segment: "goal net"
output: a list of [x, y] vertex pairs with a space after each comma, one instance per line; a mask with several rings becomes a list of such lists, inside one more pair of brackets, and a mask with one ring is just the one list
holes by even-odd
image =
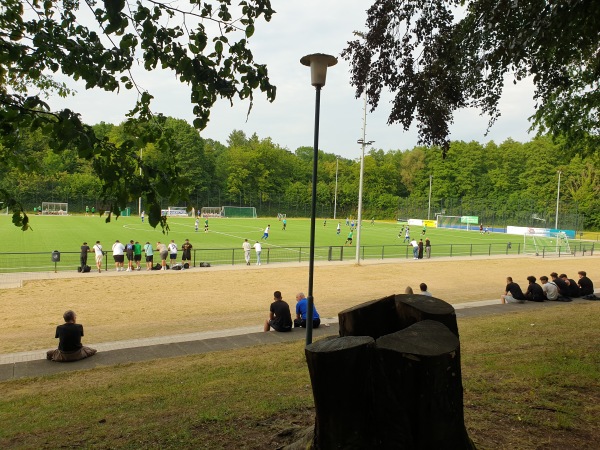
[[222, 207], [202, 207], [201, 210], [201, 217], [206, 218], [218, 218], [222, 217]]
[[189, 215], [187, 211], [187, 207], [182, 207], [170, 206], [166, 209], [162, 209], [161, 211], [161, 215], [165, 216], [174, 217], [188, 217]]
[[437, 221], [436, 228], [445, 228], [467, 230], [471, 230], [475, 227], [478, 228], [478, 216], [457, 216], [441, 215], [437, 215], [436, 219]]
[[42, 203], [42, 208], [41, 215], [68, 215], [68, 203], [43, 202]]
[[534, 231], [532, 232], [524, 233], [524, 242], [523, 253], [538, 256], [551, 255], [570, 254], [572, 253], [568, 237], [565, 232], [554, 232], [541, 234]]
[[223, 211], [222, 216], [228, 218], [257, 218], [256, 209], [255, 207], [243, 207], [227, 206], [223, 206]]
[[286, 218], [287, 216], [286, 214], [282, 213], [278, 213], [277, 215], [277, 219], [280, 221]]

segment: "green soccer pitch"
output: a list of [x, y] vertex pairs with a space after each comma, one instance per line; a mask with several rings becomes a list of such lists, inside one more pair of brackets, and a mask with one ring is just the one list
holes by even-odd
[[[84, 241], [91, 246], [98, 240], [103, 244], [105, 250], [109, 250], [116, 239], [124, 243], [132, 239], [143, 244], [148, 241], [154, 245], [159, 241], [168, 243], [173, 238], [179, 247], [187, 237], [195, 248], [239, 248], [246, 237], [251, 243], [260, 240], [267, 225], [271, 225], [268, 241], [262, 241], [264, 246], [287, 247], [305, 247], [309, 245], [310, 231], [310, 220], [302, 218], [287, 218], [287, 231], [282, 231], [282, 222], [274, 218], [240, 219], [209, 219], [209, 232], [204, 234], [204, 219], [200, 219], [199, 230], [195, 232], [195, 218], [169, 218], [170, 231], [165, 235], [158, 226], [155, 230], [147, 222], [143, 223], [138, 216], [121, 217], [106, 224], [102, 216], [30, 216], [31, 231], [22, 231], [13, 225], [10, 216], [2, 215], [0, 219], [0, 237], [2, 244], [2, 252], [50, 252], [57, 250], [64, 252], [77, 252]], [[469, 231], [427, 228], [425, 237], [421, 235], [422, 227], [411, 226], [411, 238], [421, 239], [430, 238], [433, 248], [440, 245], [491, 244], [497, 245], [512, 242], [514, 246], [523, 243], [523, 237], [498, 233], [482, 235], [477, 231]], [[403, 244], [404, 235], [397, 237], [402, 225], [396, 223], [375, 221], [374, 226], [367, 220], [363, 222], [360, 246], [390, 246]], [[328, 219], [325, 227], [323, 219], [317, 219], [315, 246], [344, 246], [350, 228], [341, 219], [341, 233], [336, 235], [337, 220]], [[354, 246], [357, 238], [355, 229], [354, 234]]]

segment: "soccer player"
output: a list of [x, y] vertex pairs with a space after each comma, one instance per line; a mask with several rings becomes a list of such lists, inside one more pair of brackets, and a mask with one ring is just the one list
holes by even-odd
[[348, 235], [344, 245], [352, 245], [353, 237], [353, 229], [351, 229]]
[[336, 230], [336, 234], [339, 235], [341, 232], [341, 226], [340, 222], [338, 222]]
[[199, 218], [196, 218], [195, 223], [195, 232], [198, 232], [199, 226]]
[[285, 217], [284, 219], [283, 217], [282, 224], [282, 230], [285, 231], [286, 231], [287, 222]]
[[263, 235], [261, 239], [267, 240], [269, 236], [270, 229], [270, 225], [268, 225], [265, 229]]
[[204, 223], [204, 231], [205, 233], [209, 231], [209, 229], [208, 218], [205, 218]]

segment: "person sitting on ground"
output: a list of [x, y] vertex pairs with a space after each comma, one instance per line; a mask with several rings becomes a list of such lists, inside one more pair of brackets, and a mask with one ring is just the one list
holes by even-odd
[[406, 294], [410, 294], [410, 295], [414, 294], [413, 289], [409, 286], [407, 286], [404, 293]]
[[507, 284], [505, 290], [505, 294], [501, 296], [501, 300], [502, 304], [511, 303], [524, 303], [526, 298], [521, 289], [520, 285], [513, 281], [512, 277], [508, 276], [506, 280]]
[[269, 318], [264, 325], [264, 331], [267, 332], [272, 328], [276, 331], [281, 332], [287, 332], [292, 330], [292, 321], [289, 306], [283, 299], [280, 291], [274, 291], [274, 301], [270, 306], [270, 313]]
[[529, 283], [528, 287], [525, 293], [526, 299], [531, 301], [542, 302], [544, 301], [544, 292], [541, 286], [536, 283], [536, 277], [532, 276], [528, 276], [527, 279]]
[[[299, 292], [296, 296], [296, 319], [294, 319], [294, 327], [299, 327], [306, 328], [308, 307], [308, 301], [303, 292]], [[313, 328], [318, 328], [321, 322], [320, 317], [313, 303]]]
[[586, 271], [578, 271], [579, 279], [578, 283], [579, 289], [580, 296], [584, 298], [588, 296], [595, 297], [594, 292], [594, 288], [593, 283], [587, 276]]
[[74, 311], [68, 310], [63, 315], [65, 324], [57, 326], [55, 336], [59, 341], [58, 349], [47, 351], [47, 359], [52, 361], [63, 362], [77, 361], [95, 355], [97, 350], [81, 345], [81, 338], [84, 334], [82, 325], [76, 323], [76, 315]]
[[567, 286], [568, 287], [567, 294], [568, 297], [577, 298], [580, 296], [579, 287], [576, 281], [572, 279], [568, 278], [569, 277], [565, 274], [560, 274], [559, 277]]
[[553, 283], [557, 286], [559, 297], [563, 297], [568, 298], [569, 296], [569, 287], [567, 283], [561, 278], [560, 278], [556, 272], [552, 272], [550, 275], [551, 278]]
[[542, 284], [542, 289], [544, 293], [546, 300], [554, 301], [558, 299], [558, 294], [559, 296], [557, 285], [553, 282], [549, 282], [548, 277], [546, 276], [541, 276], [540, 281]]
[[427, 290], [428, 288], [427, 284], [423, 283], [420, 283], [420, 290], [419, 294], [422, 295], [428, 296], [432, 296], [432, 294]]

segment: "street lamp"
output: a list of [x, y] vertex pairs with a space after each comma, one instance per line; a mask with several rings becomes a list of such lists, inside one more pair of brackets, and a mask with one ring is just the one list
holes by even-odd
[[556, 206], [555, 225], [555, 229], [558, 229], [558, 221], [559, 209], [560, 189], [561, 172], [559, 169], [558, 173], [558, 177], [557, 196]]
[[324, 54], [313, 54], [302, 57], [300, 63], [311, 68], [311, 85], [315, 87], [316, 91], [315, 114], [314, 139], [312, 186], [311, 221], [309, 264], [309, 274], [307, 304], [306, 335], [306, 345], [312, 344], [313, 318], [314, 301], [313, 292], [314, 264], [315, 230], [316, 232], [316, 206], [317, 184], [318, 150], [319, 124], [320, 100], [320, 94], [321, 88], [325, 85], [327, 68], [336, 64], [338, 59], [333, 56]]
[[356, 252], [355, 257], [355, 261], [358, 266], [360, 263], [360, 243], [362, 224], [362, 210], [363, 188], [364, 166], [364, 160], [365, 146], [373, 144], [375, 141], [366, 141], [366, 125], [367, 103], [367, 95], [365, 91], [364, 104], [363, 129], [363, 138], [358, 140], [357, 143], [361, 144], [362, 150], [360, 170], [359, 187], [358, 209], [357, 222]]

